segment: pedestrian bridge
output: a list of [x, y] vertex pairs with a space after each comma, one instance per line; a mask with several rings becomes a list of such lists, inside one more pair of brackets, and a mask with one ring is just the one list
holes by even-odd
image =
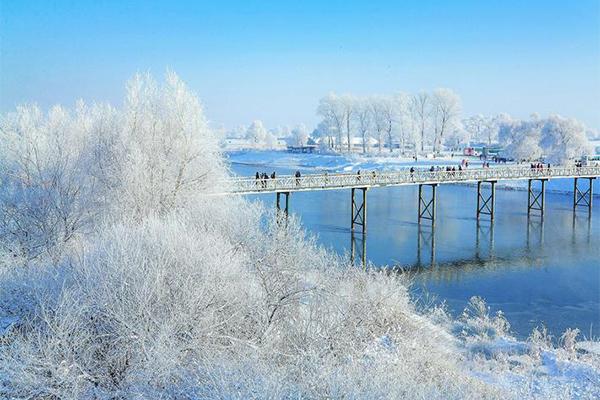
[[[418, 222], [425, 218], [435, 225], [436, 213], [436, 187], [441, 184], [477, 183], [477, 219], [486, 214], [493, 222], [495, 211], [495, 186], [498, 181], [528, 180], [528, 197], [527, 209], [528, 215], [535, 212], [543, 218], [545, 207], [545, 186], [548, 179], [572, 178], [574, 182], [573, 205], [574, 212], [580, 206], [586, 208], [591, 215], [593, 194], [593, 180], [600, 176], [600, 166], [589, 166], [549, 167], [533, 168], [529, 166], [508, 166], [488, 168], [470, 168], [448, 171], [445, 166], [439, 170], [420, 169], [418, 168], [395, 171], [364, 171], [349, 173], [335, 173], [309, 174], [301, 176], [282, 175], [274, 178], [232, 177], [221, 183], [223, 188], [227, 188], [227, 194], [240, 194], [276, 193], [276, 206], [282, 216], [287, 217], [289, 210], [289, 201], [291, 192], [347, 189], [351, 189], [351, 227], [354, 232], [355, 226], [362, 226], [362, 232], [366, 233], [367, 205], [367, 190], [371, 188], [391, 186], [418, 185]], [[356, 200], [356, 191], [362, 195]], [[588, 181], [588, 185], [583, 185], [580, 181]], [[281, 199], [282, 195], [285, 199], [283, 205]]]
[[587, 178], [600, 176], [600, 166], [580, 167], [556, 167], [536, 169], [520, 166], [479, 168], [468, 168], [461, 171], [448, 171], [444, 170], [432, 171], [417, 168], [412, 174], [409, 169], [385, 172], [379, 171], [363, 171], [356, 173], [309, 174], [298, 178], [291, 175], [284, 175], [266, 179], [257, 179], [253, 177], [234, 177], [227, 180], [224, 185], [229, 188], [228, 193], [237, 194], [248, 194], [343, 189], [348, 188], [365, 188], [423, 184], [470, 183], [509, 180], [546, 180], [554, 178]]

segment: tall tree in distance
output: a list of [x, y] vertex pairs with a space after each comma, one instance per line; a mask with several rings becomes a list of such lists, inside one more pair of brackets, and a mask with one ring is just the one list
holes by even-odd
[[384, 104], [385, 100], [384, 96], [371, 96], [368, 101], [370, 105], [373, 126], [375, 135], [378, 142], [378, 151], [381, 155], [384, 141], [384, 134], [386, 131], [386, 113]]
[[426, 134], [429, 118], [431, 114], [431, 102], [429, 94], [426, 92], [422, 91], [417, 94], [412, 96], [410, 104], [411, 108], [411, 113], [413, 114], [413, 118], [419, 134], [420, 142], [420, 149], [423, 153], [426, 140]]
[[327, 127], [328, 132], [334, 131], [336, 138], [336, 147], [339, 152], [341, 150], [342, 142], [342, 136], [344, 127], [345, 117], [346, 116], [344, 107], [341, 106], [341, 100], [339, 96], [334, 93], [330, 93], [330, 94], [320, 99], [318, 108], [317, 109], [317, 114], [321, 116], [323, 125]]
[[362, 150], [363, 154], [367, 152], [368, 138], [369, 137], [368, 133], [371, 128], [372, 124], [372, 111], [368, 99], [362, 98], [356, 100], [356, 109], [354, 115], [357, 131], [361, 138], [362, 144]]
[[434, 90], [432, 98], [432, 119], [434, 131], [434, 142], [433, 149], [434, 153], [440, 151], [444, 135], [449, 131], [454, 129], [459, 120], [461, 108], [460, 100], [459, 96], [449, 89], [442, 88]]

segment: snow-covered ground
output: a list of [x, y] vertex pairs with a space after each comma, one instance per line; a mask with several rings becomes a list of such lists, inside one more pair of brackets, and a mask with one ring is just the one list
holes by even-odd
[[[233, 164], [255, 166], [259, 169], [279, 168], [291, 170], [298, 169], [306, 173], [335, 172], [350, 172], [360, 170], [378, 170], [391, 171], [405, 169], [413, 166], [423, 168], [427, 168], [431, 166], [458, 166], [463, 159], [468, 159], [471, 168], [481, 167], [482, 163], [477, 157], [468, 157], [460, 155], [439, 157], [440, 158], [420, 158], [416, 161], [412, 158], [400, 157], [396, 155], [391, 156], [377, 155], [368, 156], [357, 154], [323, 154], [319, 153], [311, 154], [291, 153], [283, 151], [250, 151], [238, 151], [226, 153], [227, 159]], [[561, 193], [573, 193], [573, 181], [569, 179], [553, 179], [548, 182], [547, 191]], [[527, 180], [519, 181], [502, 181], [498, 183], [498, 188], [509, 190], [527, 190]], [[502, 167], [515, 164], [497, 164], [490, 161], [490, 168]], [[599, 192], [594, 195], [599, 196]]]

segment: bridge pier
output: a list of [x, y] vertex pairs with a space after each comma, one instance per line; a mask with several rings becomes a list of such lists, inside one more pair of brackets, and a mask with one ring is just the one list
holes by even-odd
[[[277, 192], [276, 195], [276, 206], [278, 217], [281, 217], [287, 219], [289, 212], [289, 198], [291, 193], [289, 192]], [[282, 211], [281, 202], [281, 195], [285, 195], [285, 207]]]
[[[436, 190], [437, 184], [423, 184], [419, 184], [419, 189], [418, 212], [418, 222], [420, 223], [422, 219], [427, 219], [431, 220], [431, 224], [435, 226], [436, 206]], [[424, 185], [431, 186], [431, 197], [427, 202], [424, 198], [423, 187]]]
[[[545, 184], [548, 179], [543, 178], [539, 179], [528, 179], [528, 208], [527, 213], [529, 217], [532, 211], [540, 211], [540, 216], [543, 217], [545, 208]], [[536, 180], [541, 181], [541, 186], [540, 191], [536, 193], [534, 189], [532, 183]]]
[[[367, 196], [366, 196], [368, 188], [364, 187], [362, 188], [351, 188], [351, 230], [354, 231], [356, 225], [362, 225], [362, 234], [366, 233], [367, 213]], [[362, 191], [362, 202], [359, 204], [357, 204], [355, 193], [357, 189]]]
[[[593, 189], [593, 183], [594, 177], [580, 177], [582, 178], [574, 177], [574, 200], [573, 207], [574, 213], [578, 206], [588, 207], [588, 212], [590, 215], [592, 211]], [[579, 189], [578, 184], [578, 179], [588, 179], [589, 184], [587, 190], [583, 191]]]
[[[479, 219], [481, 214], [489, 215], [491, 220], [494, 221], [495, 205], [495, 189], [496, 181], [478, 181], [477, 186], [477, 219]], [[482, 187], [481, 189], [483, 183], [489, 183], [491, 184], [489, 196], [485, 197], [482, 193]]]

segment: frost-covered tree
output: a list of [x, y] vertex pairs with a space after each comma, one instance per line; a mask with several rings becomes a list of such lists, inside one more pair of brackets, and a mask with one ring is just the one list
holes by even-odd
[[501, 141], [506, 147], [506, 152], [517, 160], [535, 160], [543, 156], [548, 162], [562, 164], [569, 160], [591, 152], [591, 148], [586, 135], [586, 128], [582, 123], [573, 119], [567, 119], [557, 115], [553, 115], [547, 118], [542, 118], [536, 114], [530, 120], [512, 121], [507, 120], [499, 124], [499, 136]]
[[400, 150], [403, 154], [405, 152], [406, 144], [409, 143], [413, 145], [415, 149], [417, 148], [415, 130], [415, 124], [411, 114], [410, 107], [411, 97], [405, 93], [399, 93], [393, 96], [394, 104], [395, 108], [393, 129], [395, 130], [395, 136], [399, 139], [400, 145]]
[[441, 88], [434, 91], [432, 97], [432, 114], [431, 112], [434, 140], [433, 152], [439, 152], [441, 149], [441, 145], [444, 139], [444, 135], [456, 128], [460, 120], [461, 105], [459, 96], [450, 89]]
[[204, 190], [220, 190], [217, 181], [223, 177], [224, 169], [220, 162], [221, 158], [217, 138], [210, 132], [199, 100], [173, 72], [167, 72], [164, 84], [159, 84], [148, 75], [137, 75], [129, 82], [124, 110], [124, 127], [122, 147], [118, 155], [124, 164], [120, 171], [120, 191], [118, 195], [118, 203], [143, 214], [154, 212], [163, 212], [183, 204], [195, 195], [200, 187]]
[[316, 113], [322, 117], [322, 125], [326, 128], [327, 132], [334, 132], [336, 139], [336, 146], [339, 152], [342, 148], [342, 135], [343, 135], [346, 118], [346, 112], [339, 95], [332, 93], [320, 99], [320, 101]]
[[368, 148], [369, 132], [372, 127], [372, 110], [370, 106], [368, 98], [360, 98], [356, 100], [355, 105], [356, 108], [354, 113], [353, 113], [355, 121], [356, 128], [359, 136], [360, 136], [362, 144], [362, 152], [366, 153]]
[[508, 155], [518, 161], [525, 161], [538, 160], [543, 154], [540, 146], [541, 132], [541, 124], [537, 121], [517, 121], [510, 123], [504, 123], [501, 129], [503, 141], [506, 146], [505, 151]]
[[291, 137], [293, 141], [293, 143], [297, 146], [303, 146], [307, 144], [309, 138], [308, 131], [305, 125], [304, 124], [300, 124], [294, 128], [291, 132]]
[[591, 153], [592, 150], [586, 135], [586, 128], [584, 124], [574, 119], [570, 119], [564, 118], [558, 115], [550, 115], [544, 122], [542, 128], [540, 145], [549, 162], [562, 164], [569, 160], [580, 157], [583, 155]]
[[450, 131], [446, 138], [445, 144], [451, 148], [458, 149], [462, 145], [466, 144], [470, 141], [471, 137], [471, 133], [459, 125], [454, 128], [454, 129]]
[[343, 95], [339, 97], [340, 106], [343, 112], [343, 126], [345, 131], [347, 144], [347, 151], [349, 154], [352, 150], [353, 136], [353, 122], [354, 114], [356, 110], [357, 106], [357, 100], [354, 96], [350, 95]]
[[488, 136], [488, 132], [492, 131], [492, 120], [488, 117], [481, 114], [477, 114], [464, 119], [463, 118], [462, 124], [464, 129], [469, 135], [472, 139], [480, 142], [487, 141], [489, 146], [491, 143], [491, 137]]
[[233, 128], [227, 131], [226, 133], [226, 137], [229, 138], [241, 139], [246, 137], [246, 132], [247, 134], [248, 127], [244, 125], [238, 125]]
[[117, 128], [121, 122], [111, 107], [100, 105], [89, 107], [79, 101], [74, 111], [57, 106], [45, 114], [37, 106], [27, 105], [18, 107], [16, 111], [3, 117], [0, 122], [0, 168], [2, 187], [0, 194], [0, 246], [14, 257], [25, 261], [32, 260], [42, 255], [57, 257], [95, 221], [98, 205], [98, 190], [102, 186], [113, 182], [114, 146], [119, 137]]
[[426, 135], [430, 122], [430, 117], [432, 113], [431, 107], [432, 107], [430, 95], [426, 92], [423, 91], [416, 94], [411, 97], [410, 106], [411, 113], [417, 129], [420, 145], [420, 151], [423, 152], [426, 141]]
[[373, 134], [378, 143], [378, 152], [381, 154], [383, 147], [388, 126], [388, 111], [390, 111], [388, 98], [384, 96], [371, 96], [368, 101], [369, 101], [371, 111], [373, 127]]
[[261, 120], [254, 120], [247, 129], [246, 134], [246, 139], [259, 146], [263, 146], [266, 144], [268, 133]]

